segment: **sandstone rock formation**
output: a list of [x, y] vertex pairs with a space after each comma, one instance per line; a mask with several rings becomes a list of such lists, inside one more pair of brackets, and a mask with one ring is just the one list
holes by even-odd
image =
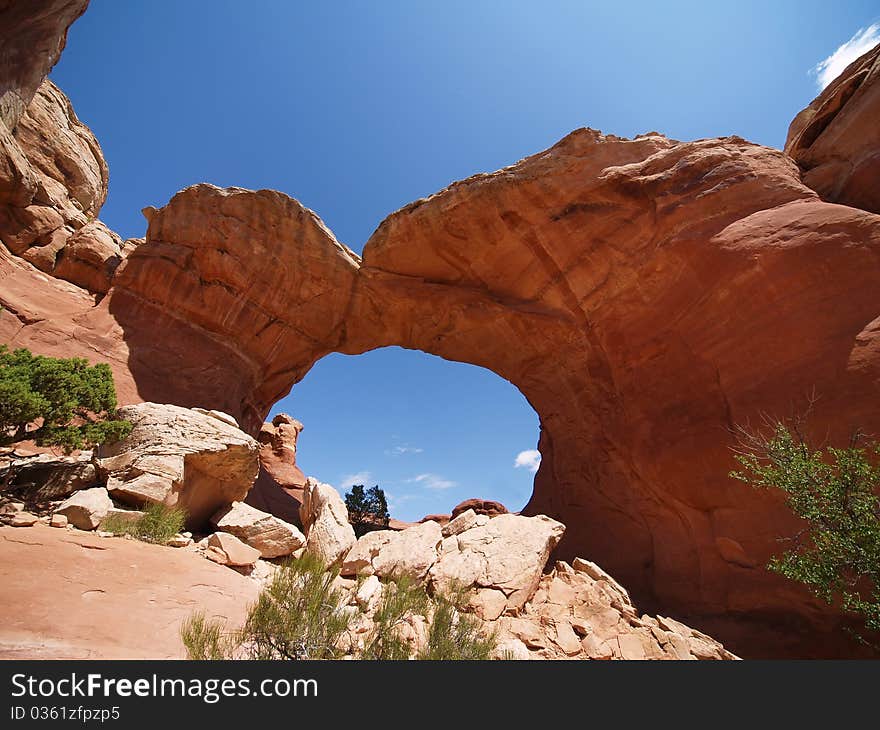
[[636, 660], [657, 659], [685, 660], [702, 659], [719, 660], [736, 658], [716, 640], [673, 619], [638, 614], [625, 591], [614, 581], [594, 577], [604, 573], [594, 565], [587, 571], [578, 568], [587, 563], [576, 558], [574, 566], [560, 561], [549, 574], [542, 577], [535, 595], [517, 616], [502, 616], [494, 624], [498, 639], [498, 655], [509, 652], [517, 659], [612, 659]]
[[339, 563], [356, 542], [354, 531], [348, 520], [348, 515], [345, 503], [333, 487], [309, 477], [303, 491], [303, 502], [300, 512], [301, 520], [306, 537], [306, 551], [316, 556], [329, 565]]
[[299, 510], [302, 503], [302, 493], [307, 479], [296, 461], [296, 448], [298, 436], [303, 429], [303, 424], [286, 414], [281, 413], [276, 415], [271, 422], [263, 423], [257, 436], [260, 446], [260, 470], [256, 481], [246, 499], [247, 504], [277, 516], [287, 522], [296, 525], [300, 524]]
[[5, 483], [4, 478], [9, 470], [13, 470], [7, 490], [30, 503], [41, 503], [66, 497], [78, 490], [99, 485], [100, 479], [92, 459], [92, 452], [82, 452], [75, 456], [57, 456], [50, 454], [36, 454], [12, 458], [0, 456], [0, 483]]
[[374, 531], [362, 536], [346, 555], [340, 571], [343, 576], [365, 575], [388, 579], [409, 578], [429, 582], [433, 590], [446, 594], [459, 588], [467, 590], [469, 604], [482, 619], [495, 620], [503, 613], [517, 611], [533, 596], [548, 558], [564, 532], [564, 525], [544, 516], [529, 517], [507, 514], [492, 519], [469, 510], [442, 528], [438, 523], [430, 521], [418, 524], [401, 531]]
[[417, 580], [424, 579], [429, 569], [437, 560], [439, 547], [442, 541], [441, 526], [435, 522], [425, 522], [400, 531], [382, 530], [369, 532], [362, 536], [346, 555], [340, 571], [342, 575], [374, 575], [384, 578], [398, 579], [405, 576]]
[[115, 498], [136, 507], [149, 503], [162, 503], [186, 510], [189, 529], [203, 528], [219, 508], [244, 499], [256, 476], [258, 468], [257, 443], [222, 416], [169, 405], [143, 403], [120, 408], [120, 415], [133, 423], [132, 432], [126, 439], [101, 449], [98, 454], [100, 467], [107, 475], [107, 488]]
[[[315, 214], [282, 193], [196, 185], [178, 193], [164, 208], [144, 211], [150, 224], [143, 244], [123, 249], [105, 295], [43, 274], [66, 261], [67, 229], [78, 232], [100, 205], [105, 183], [98, 156], [51, 85], [45, 87], [28, 114], [46, 123], [3, 139], [0, 228], [0, 340], [47, 354], [80, 355], [112, 364], [122, 403], [152, 400], [224, 410], [255, 435], [270, 407], [328, 352], [358, 353], [392, 344], [486, 367], [515, 384], [540, 415], [542, 460], [526, 515], [545, 514], [568, 525], [558, 556], [586, 555], [611, 571], [645, 605], [688, 614], [715, 634], [749, 642], [749, 652], [830, 653], [852, 651], [835, 630], [840, 618], [799, 587], [762, 569], [780, 537], [797, 530], [781, 501], [728, 480], [735, 425], [758, 422], [761, 413], [784, 418], [815, 392], [810, 426], [829, 443], [844, 443], [853, 427], [880, 432], [880, 414], [873, 405], [880, 390], [880, 313], [873, 293], [880, 284], [880, 216], [874, 214], [876, 128], [869, 125], [879, 83], [869, 53], [807, 113], [794, 126], [788, 147], [806, 173], [786, 154], [733, 137], [679, 143], [654, 132], [628, 140], [585, 128], [506, 169], [469, 178], [401, 209], [382, 222], [359, 257], [338, 242]], [[84, 161], [73, 177], [40, 163], [41, 144], [66, 144]], [[759, 622], [773, 630], [758, 637]], [[844, 171], [833, 156], [849, 160]]]
[[101, 538], [91, 533], [36, 526], [24, 530], [0, 529], [0, 609], [5, 617], [0, 627], [0, 659], [146, 659], [185, 658], [185, 652], [179, 636], [179, 627], [194, 611], [203, 610], [209, 617], [225, 619], [231, 629], [242, 625], [248, 605], [257, 598], [258, 584], [228, 568], [216, 565], [186, 549], [178, 550], [131, 540]]
[[207, 544], [206, 557], [216, 563], [236, 567], [246, 567], [253, 566], [262, 555], [259, 550], [246, 544], [233, 535], [223, 532], [215, 532], [208, 537]]
[[306, 539], [296, 527], [272, 515], [256, 509], [242, 502], [233, 502], [230, 506], [222, 508], [211, 518], [211, 522], [219, 531], [232, 534], [251, 547], [257, 549], [263, 558], [275, 558], [289, 555], [305, 545]]
[[499, 502], [491, 500], [475, 499], [468, 499], [453, 507], [451, 513], [452, 520], [468, 510], [472, 510], [477, 514], [486, 515], [490, 517], [508, 513], [508, 511], [504, 505]]
[[824, 200], [846, 204], [880, 214], [880, 126], [877, 122], [880, 112], [880, 46], [876, 46], [849, 66], [806, 108], [795, 117], [789, 128], [785, 151], [794, 158], [804, 172], [803, 182], [818, 192]]
[[55, 510], [55, 514], [65, 516], [69, 523], [82, 530], [91, 530], [97, 528], [106, 517], [109, 510], [114, 507], [106, 488], [102, 487], [95, 487], [78, 491], [66, 500]]
[[456, 585], [474, 588], [469, 602], [483, 619], [493, 620], [504, 613], [519, 609], [533, 596], [548, 558], [565, 531], [565, 526], [543, 515], [532, 517], [505, 514], [443, 539], [437, 561], [430, 568], [429, 577], [432, 585], [442, 592], [447, 592]]

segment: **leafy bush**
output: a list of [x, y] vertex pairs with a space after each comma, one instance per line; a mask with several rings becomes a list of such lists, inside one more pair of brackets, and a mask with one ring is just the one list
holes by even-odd
[[116, 441], [128, 435], [132, 427], [130, 422], [113, 418], [117, 403], [112, 373], [108, 365], [102, 363], [92, 366], [83, 358], [60, 359], [35, 355], [25, 349], [18, 349], [11, 353], [5, 345], [0, 345], [0, 446], [33, 438], [39, 445], [60, 445], [66, 453], [79, 449]]
[[101, 525], [101, 529], [118, 535], [127, 534], [146, 542], [165, 544], [173, 537], [182, 530], [186, 520], [186, 513], [181, 509], [160, 504], [149, 504], [145, 509], [143, 516], [134, 521], [127, 520], [121, 515], [110, 515]]
[[224, 634], [224, 623], [218, 620], [208, 620], [204, 612], [198, 611], [183, 622], [180, 632], [181, 638], [187, 651], [187, 657], [192, 660], [219, 660], [231, 658], [232, 646], [233, 642], [232, 638]]
[[429, 599], [423, 587], [408, 577], [403, 577], [394, 582], [390, 582], [385, 585], [380, 604], [373, 617], [374, 627], [367, 640], [360, 658], [372, 660], [394, 660], [409, 659], [411, 652], [409, 644], [401, 635], [400, 630], [406, 618], [412, 615], [423, 615], [428, 612]]
[[424, 660], [488, 660], [497, 643], [494, 632], [485, 634], [477, 617], [459, 611], [464, 601], [464, 593], [460, 588], [448, 596], [436, 595], [433, 600], [433, 610], [429, 627], [427, 645], [417, 658]]
[[[181, 637], [190, 659], [244, 658], [255, 659], [335, 659], [345, 654], [344, 636], [352, 624], [357, 608], [344, 605], [348, 595], [333, 586], [338, 571], [328, 569], [317, 559], [308, 554], [282, 566], [251, 608], [241, 631], [226, 634], [222, 622], [209, 620], [201, 613], [194, 614], [181, 628]], [[477, 618], [459, 612], [463, 593], [459, 591], [450, 597], [428, 596], [423, 585], [407, 577], [386, 584], [380, 603], [372, 617], [373, 624], [361, 650], [349, 647], [355, 658], [374, 660], [404, 660], [412, 658], [438, 660], [465, 660], [488, 659], [496, 644], [494, 634], [484, 635]], [[407, 620], [415, 616], [427, 616], [427, 645], [416, 656], [402, 631]]]
[[356, 536], [360, 537], [367, 532], [374, 529], [384, 528], [388, 526], [390, 518], [386, 497], [383, 490], [376, 485], [365, 491], [364, 485], [354, 485], [345, 496], [345, 502], [349, 516], [349, 520], [354, 529]]
[[260, 660], [279, 659], [333, 659], [342, 655], [341, 641], [352, 620], [349, 612], [343, 609], [345, 594], [332, 584], [339, 572], [327, 569], [323, 562], [306, 553], [299, 559], [286, 564], [279, 569], [251, 608], [241, 631], [224, 636], [222, 623], [206, 620], [203, 615], [195, 614], [182, 627], [181, 636], [190, 659], [223, 658], [244, 658]]
[[736, 457], [744, 470], [731, 472], [730, 476], [758, 488], [776, 489], [786, 493], [789, 509], [805, 522], [803, 530], [790, 540], [792, 547], [781, 555], [774, 557], [768, 565], [770, 570], [807, 585], [818, 596], [860, 616], [868, 630], [880, 630], [880, 499], [877, 492], [880, 481], [880, 468], [877, 464], [880, 446], [873, 442], [867, 449], [860, 446], [861, 437], [855, 436], [847, 448], [829, 448], [825, 451], [813, 449], [796, 428], [794, 435], [783, 423], [777, 423], [770, 438], [751, 435], [744, 441], [745, 450]]

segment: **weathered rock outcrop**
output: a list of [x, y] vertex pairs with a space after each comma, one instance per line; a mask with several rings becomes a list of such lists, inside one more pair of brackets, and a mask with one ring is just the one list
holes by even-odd
[[373, 531], [361, 537], [342, 561], [341, 574], [345, 576], [365, 575], [388, 579], [409, 578], [428, 582], [434, 591], [447, 594], [460, 588], [467, 590], [467, 599], [472, 609], [483, 619], [494, 620], [504, 613], [518, 611], [534, 594], [550, 554], [559, 541], [565, 529], [563, 525], [543, 515], [532, 517], [504, 514], [493, 519], [469, 509], [443, 527], [430, 520], [400, 531]]
[[532, 517], [503, 514], [481, 525], [475, 523], [471, 528], [445, 538], [442, 543], [438, 559], [430, 569], [429, 577], [434, 588], [444, 592], [457, 585], [474, 587], [469, 600], [480, 616], [487, 619], [494, 619], [506, 612], [519, 610], [534, 594], [547, 560], [563, 535], [566, 526], [543, 515]]
[[257, 549], [263, 558], [274, 558], [290, 555], [305, 545], [305, 538], [296, 527], [268, 513], [263, 512], [242, 502], [236, 502], [218, 511], [211, 519], [211, 523], [219, 530], [233, 535], [251, 547]]
[[57, 456], [50, 454], [17, 455], [13, 458], [0, 456], [0, 484], [5, 484], [5, 478], [10, 468], [15, 473], [10, 476], [8, 487], [4, 491], [14, 495], [30, 504], [38, 504], [67, 497], [77, 490], [100, 485], [101, 480], [93, 463], [91, 452], [83, 452], [75, 456]]
[[451, 518], [454, 519], [463, 513], [472, 510], [477, 514], [481, 514], [493, 517], [509, 512], [504, 505], [499, 502], [491, 500], [486, 500], [473, 498], [464, 501], [452, 508], [451, 514]]
[[300, 516], [306, 538], [305, 550], [330, 566], [342, 560], [356, 542], [355, 533], [348, 519], [348, 513], [344, 502], [336, 490], [330, 485], [321, 483], [310, 477], [305, 486]]
[[[588, 555], [616, 575], [644, 604], [709, 620], [783, 622], [776, 636], [809, 627], [808, 645], [786, 651], [834, 653], [825, 640], [838, 618], [797, 586], [762, 569], [779, 537], [796, 529], [785, 507], [772, 495], [757, 493], [729, 480], [734, 425], [757, 421], [761, 412], [784, 417], [815, 392], [810, 424], [830, 443], [844, 443], [853, 427], [880, 433], [880, 324], [875, 292], [880, 284], [880, 216], [874, 214], [870, 116], [880, 83], [870, 66], [830, 123], [802, 122], [817, 134], [795, 134], [789, 147], [821, 194], [865, 209], [821, 201], [789, 155], [733, 137], [678, 143], [654, 132], [631, 140], [579, 129], [551, 148], [494, 173], [474, 176], [403, 208], [383, 221], [359, 257], [338, 242], [315, 214], [282, 193], [197, 185], [180, 192], [161, 210], [149, 209], [146, 240], [122, 258], [99, 304], [91, 292], [41, 273], [27, 260], [20, 235], [76, 227], [65, 216], [75, 203], [39, 204], [32, 223], [0, 224], [0, 340], [48, 354], [80, 355], [112, 364], [122, 402], [152, 400], [224, 410], [255, 435], [270, 407], [324, 355], [398, 345], [489, 368], [516, 385], [541, 417], [541, 464], [526, 514], [545, 514], [568, 525], [558, 556]], [[26, 180], [13, 177], [1, 189], [17, 210], [28, 210]], [[824, 149], [849, 155], [853, 171], [809, 174], [823, 167]], [[27, 141], [5, 152], [4, 170], [33, 155]], [[98, 201], [65, 177], [69, 201]], [[830, 194], [812, 177], [845, 181]], [[766, 654], [776, 650], [762, 639], [752, 650]], [[859, 74], [870, 55], [846, 72]], [[730, 626], [716, 625], [712, 633], [723, 637]]]
[[14, 130], [18, 122], [40, 85], [58, 60], [65, 46], [68, 28], [86, 9], [89, 0], [34, 0], [24, 3], [13, 0], [4, 0], [0, 5], [3, 43], [0, 47], [0, 119], [7, 130]]
[[144, 403], [120, 408], [120, 415], [134, 424], [127, 439], [102, 448], [98, 453], [100, 468], [108, 475], [107, 488], [115, 498], [136, 507], [149, 503], [160, 503], [181, 508], [187, 512], [187, 526], [191, 529], [202, 529], [218, 510], [244, 498], [256, 477], [258, 469], [258, 449], [256, 441], [237, 428], [228, 416], [155, 403]]
[[4, 140], [7, 164], [0, 164], [0, 189], [11, 191], [5, 196], [0, 196], [0, 238], [8, 249], [43, 271], [69, 281], [92, 293], [102, 295], [108, 290], [113, 272], [122, 260], [123, 244], [119, 236], [95, 219], [107, 196], [108, 170], [98, 143], [89, 129], [78, 120], [67, 97], [51, 81], [44, 81], [18, 124], [15, 132]]
[[298, 437], [304, 425], [287, 414], [279, 413], [269, 422], [263, 423], [257, 437], [260, 444], [260, 471], [256, 481], [245, 500], [249, 505], [272, 514], [291, 524], [300, 525], [299, 511], [302, 503], [306, 477], [296, 462], [296, 447]]
[[797, 115], [790, 125], [784, 150], [797, 161], [804, 173], [803, 182], [818, 192], [824, 200], [842, 203], [880, 214], [880, 81], [880, 44], [851, 64], [806, 108]]
[[[659, 616], [639, 615], [626, 592], [609, 576], [592, 564], [575, 558], [574, 566], [560, 561], [551, 572], [541, 578], [535, 595], [517, 616], [501, 616], [493, 625], [496, 630], [499, 656], [508, 653], [517, 659], [613, 659], [636, 660], [662, 659], [673, 660], [725, 660], [737, 659], [716, 640], [676, 620]], [[583, 570], [584, 565], [592, 566], [590, 570]]]

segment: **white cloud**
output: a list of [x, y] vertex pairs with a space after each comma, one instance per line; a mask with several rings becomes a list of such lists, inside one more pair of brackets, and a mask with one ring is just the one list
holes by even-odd
[[421, 447], [413, 447], [406, 445], [396, 446], [384, 452], [389, 455], [398, 456], [406, 454], [418, 454], [424, 451]]
[[874, 23], [866, 28], [860, 29], [846, 42], [839, 47], [835, 52], [819, 63], [812, 69], [812, 73], [816, 75], [816, 83], [822, 91], [851, 63], [880, 42], [880, 23]]
[[440, 490], [447, 489], [457, 486], [457, 482], [446, 479], [437, 474], [431, 473], [423, 473], [405, 481], [412, 483], [418, 483], [427, 488]]
[[339, 484], [339, 491], [350, 489], [353, 485], [360, 485], [369, 486], [369, 483], [373, 481], [371, 473], [366, 470], [347, 475], [343, 477]]
[[399, 494], [390, 492], [386, 490], [385, 494], [390, 510], [395, 510], [403, 504], [414, 499], [418, 499], [418, 495], [410, 493], [405, 493]]
[[541, 460], [541, 456], [539, 450], [525, 450], [518, 453], [513, 464], [515, 468], [525, 468], [534, 473], [538, 470]]

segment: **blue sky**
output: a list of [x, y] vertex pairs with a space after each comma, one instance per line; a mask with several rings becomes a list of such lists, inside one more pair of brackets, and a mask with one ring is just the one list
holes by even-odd
[[[872, 1], [767, 0], [734, 2], [519, 2], [446, 0], [442, 2], [294, 2], [286, 0], [96, 0], [71, 30], [66, 51], [52, 75], [101, 142], [110, 167], [110, 194], [101, 219], [124, 236], [143, 236], [142, 206], [164, 204], [177, 190], [197, 182], [283, 190], [318, 212], [341, 240], [358, 252], [383, 217], [406, 203], [474, 173], [496, 169], [549, 146], [574, 128], [589, 126], [626, 137], [654, 130], [682, 140], [733, 134], [779, 148], [790, 121], [855, 52], [880, 40], [880, 8]], [[536, 448], [538, 419], [514, 386], [484, 370], [393, 347], [356, 357], [333, 355], [322, 360], [277, 408], [305, 422], [299, 457], [306, 472], [341, 487], [359, 474], [368, 486], [378, 482], [392, 497], [392, 514], [405, 520], [444, 510], [471, 496], [499, 499], [513, 509], [522, 508], [531, 491], [535, 455], [516, 456]]]

